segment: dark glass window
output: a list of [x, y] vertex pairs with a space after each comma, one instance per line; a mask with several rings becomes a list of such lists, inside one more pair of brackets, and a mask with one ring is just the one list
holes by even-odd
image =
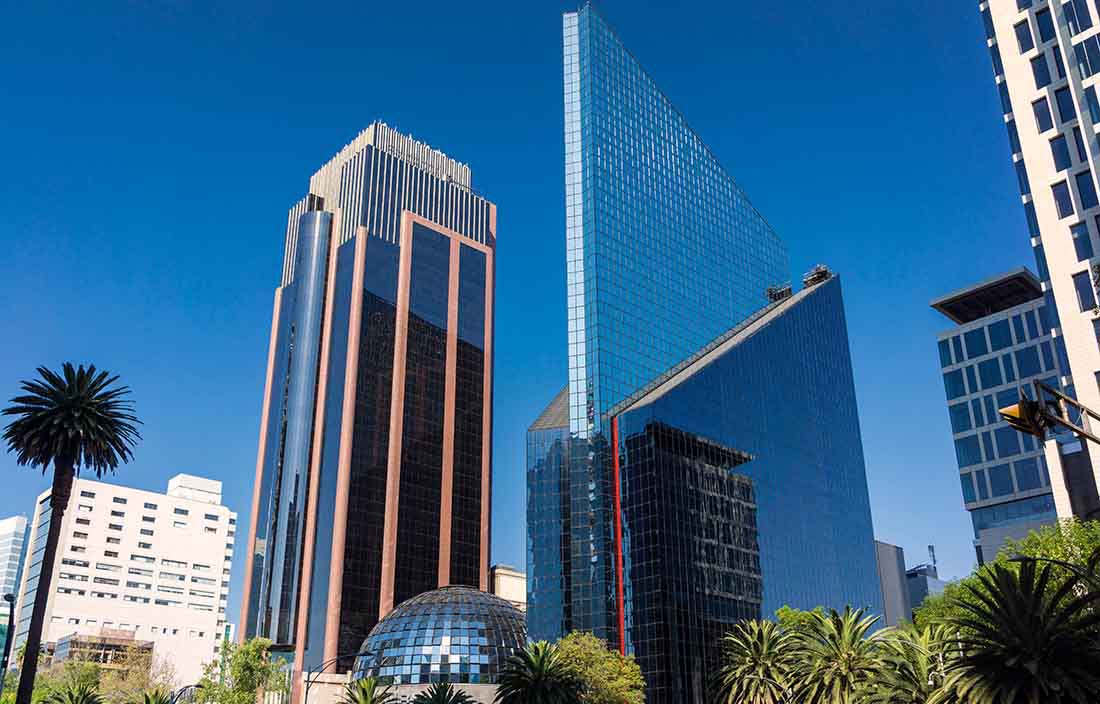
[[1053, 349], [1051, 343], [1048, 341], [1044, 341], [1040, 344], [1044, 365], [1045, 371], [1050, 372], [1055, 370], [1055, 363]]
[[996, 357], [979, 363], [978, 367], [983, 389], [987, 389], [1001, 385], [1003, 382], [999, 361]]
[[1044, 249], [1040, 243], [1033, 248], [1040, 280], [1045, 282], [1050, 279], [1048, 266], [1046, 262]]
[[1005, 354], [1000, 358], [1003, 364], [1005, 377], [1005, 382], [1012, 382], [1016, 380], [1016, 377], [1012, 360], [1012, 356], [1009, 354]]
[[1027, 340], [1021, 315], [1015, 315], [1012, 319], [1016, 340], [1016, 344], [1021, 344]]
[[1069, 87], [1064, 87], [1055, 91], [1055, 100], [1058, 110], [1060, 121], [1063, 123], [1068, 122], [1076, 118], [1076, 114], [1071, 93]]
[[1068, 184], [1065, 180], [1051, 186], [1053, 198], [1054, 198], [1058, 214], [1060, 218], [1068, 217], [1074, 214], [1073, 204]]
[[1073, 239], [1076, 254], [1078, 261], [1083, 261], [1087, 260], [1093, 256], [1093, 249], [1087, 224], [1083, 222], [1071, 227], [1071, 235]]
[[1079, 161], [1083, 163], [1087, 162], [1088, 155], [1080, 128], [1077, 126], [1073, 126], [1073, 133], [1074, 141]]
[[1003, 113], [1007, 115], [1012, 112], [1011, 100], [1007, 85], [1005, 82], [1001, 82], [998, 86], [998, 91], [1001, 102]]
[[1097, 195], [1090, 171], [1086, 170], [1075, 175], [1075, 180], [1083, 209], [1088, 210], [1098, 205]]
[[1054, 166], [1057, 171], [1061, 171], [1069, 169], [1072, 165], [1072, 161], [1067, 141], [1064, 135], [1059, 135], [1050, 140], [1050, 147]]
[[988, 470], [991, 488], [991, 492], [994, 497], [1005, 496], [1013, 493], [1012, 477], [1010, 473], [1008, 464], [993, 466]]
[[1014, 120], [1009, 120], [1006, 124], [1011, 153], [1015, 154], [1020, 152], [1021, 148], [1018, 131]]
[[978, 500], [987, 500], [989, 497], [988, 488], [986, 483], [985, 472], [984, 470], [979, 470], [974, 473], [978, 491]]
[[990, 324], [988, 327], [991, 349], [995, 351], [999, 350], [1012, 346], [1013, 342], [1008, 320], [1004, 319]]
[[986, 342], [985, 331], [983, 327], [964, 333], [964, 339], [966, 344], [967, 358], [971, 359], [988, 353], [988, 347]]
[[983, 413], [983, 409], [981, 399], [973, 399], [971, 402], [971, 408], [974, 420], [975, 427], [980, 427], [986, 424], [986, 423]]
[[1038, 130], [1041, 133], [1053, 128], [1053, 122], [1047, 98], [1043, 97], [1033, 103], [1033, 110]]
[[1000, 409], [1017, 404], [1020, 399], [1018, 389], [1014, 388], [1009, 388], [1001, 391], [996, 394], [996, 407]]
[[972, 429], [971, 419], [969, 409], [969, 405], [965, 402], [949, 406], [949, 414], [953, 433], [961, 433]]
[[938, 342], [939, 353], [940, 355], [941, 367], [946, 367], [951, 365], [952, 361], [949, 341], [945, 339]]
[[1100, 42], [1095, 35], [1085, 39], [1074, 46], [1074, 53], [1083, 79], [1086, 78], [1100, 71]]
[[994, 430], [998, 456], [1002, 458], [1012, 456], [1020, 453], [1019, 432], [1011, 427], [1001, 427]]
[[960, 363], [966, 359], [963, 351], [961, 337], [957, 335], [952, 338], [953, 351], [956, 363]]
[[1073, 281], [1081, 311], [1089, 311], [1096, 308], [1096, 302], [1095, 295], [1089, 272], [1084, 271], [1077, 274], [1073, 275]]
[[963, 379], [963, 374], [961, 370], [954, 370], [943, 375], [946, 396], [949, 401], [960, 397], [966, 395], [966, 390]]
[[970, 365], [965, 368], [966, 377], [969, 393], [975, 393], [981, 389], [978, 385], [976, 373], [974, 365]]
[[1019, 189], [1022, 196], [1030, 195], [1030, 187], [1026, 169], [1023, 160], [1015, 162], [1015, 168], [1017, 176]]
[[1056, 75], [1059, 80], [1066, 78], [1066, 71], [1064, 62], [1060, 51], [1056, 45], [1053, 54], [1053, 59]]
[[1024, 53], [1034, 48], [1034, 41], [1031, 29], [1028, 21], [1026, 19], [1014, 25], [1014, 29], [1020, 52]]
[[1028, 232], [1031, 237], [1038, 237], [1040, 234], [1036, 215], [1033, 202], [1029, 202], [1024, 204], [1025, 217], [1028, 229]]
[[1056, 36], [1055, 26], [1050, 9], [1044, 8], [1035, 13], [1035, 15], [1040, 41], [1045, 42], [1053, 40]]
[[964, 498], [964, 503], [970, 503], [976, 501], [976, 497], [972, 475], [969, 473], [960, 474], [962, 491]]
[[1041, 53], [1031, 60], [1031, 66], [1035, 83], [1036, 89], [1042, 89], [1048, 86], [1052, 81], [1049, 67], [1047, 63], [1045, 54]]
[[1100, 101], [1097, 96], [1096, 91], [1094, 86], [1087, 86], [1084, 91], [1087, 105], [1092, 122], [1096, 123], [1100, 122]]
[[1014, 467], [1017, 486], [1019, 491], [1026, 491], [1040, 488], [1042, 486], [1037, 458], [1028, 458], [1014, 462]]
[[1072, 34], [1076, 34], [1092, 26], [1092, 21], [1089, 9], [1085, 0], [1069, 0], [1062, 5], [1065, 18]]
[[1040, 335], [1034, 311], [1026, 311], [1024, 314], [1024, 318], [1026, 322], [1030, 337], [1035, 340]]
[[955, 446], [958, 464], [960, 468], [982, 463], [982, 455], [977, 435], [971, 435], [955, 440]]
[[[991, 395], [988, 395], [982, 398], [985, 408], [986, 425], [997, 422], [999, 418], [998, 410]], [[992, 456], [992, 440], [988, 432], [983, 435], [988, 439], [989, 455]]]
[[985, 33], [987, 39], [995, 39], [995, 32], [989, 9], [987, 8], [981, 11]]
[[1004, 73], [1003, 62], [999, 50], [998, 45], [994, 44], [989, 48], [991, 60], [995, 75], [1000, 75]]
[[1031, 346], [1016, 351], [1014, 354], [1019, 377], [1022, 379], [1040, 374], [1041, 370], [1039, 360], [1039, 355], [1035, 346]]

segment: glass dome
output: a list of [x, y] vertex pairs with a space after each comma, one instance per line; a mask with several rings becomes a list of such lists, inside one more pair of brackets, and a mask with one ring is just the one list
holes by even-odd
[[525, 616], [508, 602], [494, 595], [467, 587], [451, 586], [418, 595], [403, 602], [374, 627], [362, 645], [361, 652], [372, 653], [356, 660], [353, 679], [373, 676], [386, 683], [396, 685], [444, 682], [474, 684], [495, 684], [497, 675], [508, 657], [526, 645]]

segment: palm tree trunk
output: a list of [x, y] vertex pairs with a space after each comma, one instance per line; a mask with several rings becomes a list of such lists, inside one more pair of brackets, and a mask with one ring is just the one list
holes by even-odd
[[65, 512], [69, 503], [74, 477], [72, 460], [57, 458], [54, 463], [55, 469], [50, 503], [51, 513], [47, 540], [40, 568], [34, 603], [21, 672], [16, 704], [30, 704], [36, 675], [47, 604], [52, 591], [52, 576]]

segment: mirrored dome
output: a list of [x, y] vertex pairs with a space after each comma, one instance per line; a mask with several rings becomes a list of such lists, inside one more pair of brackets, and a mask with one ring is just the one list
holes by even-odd
[[495, 684], [497, 675], [508, 657], [526, 645], [525, 616], [508, 602], [494, 595], [467, 587], [451, 586], [424, 593], [403, 602], [374, 627], [364, 642], [361, 651], [372, 654], [356, 660], [354, 679], [371, 676], [389, 684], [399, 685], [444, 682], [474, 684]]

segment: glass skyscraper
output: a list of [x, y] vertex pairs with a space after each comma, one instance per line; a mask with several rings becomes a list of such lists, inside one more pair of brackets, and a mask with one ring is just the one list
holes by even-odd
[[[423, 592], [451, 584], [488, 588], [494, 262], [496, 207], [471, 189], [470, 168], [382, 124], [374, 123], [312, 176], [309, 192], [289, 213], [282, 281], [276, 292], [262, 419], [242, 619], [245, 637], [264, 636], [293, 651], [296, 672], [357, 649], [378, 620], [400, 603]], [[347, 671], [351, 662], [336, 662], [335, 671]]]
[[[790, 277], [786, 250], [779, 237], [599, 14], [589, 5], [563, 17], [569, 383], [528, 431], [528, 621], [531, 637], [555, 639], [572, 630], [588, 631], [637, 656], [647, 680], [650, 702], [702, 701], [717, 635], [735, 622], [789, 604], [796, 607], [864, 605], [880, 608], [866, 481], [838, 280], [821, 285], [821, 293], [788, 299], [776, 293]], [[637, 394], [655, 388], [712, 352], [762, 310], [774, 316], [771, 332], [705, 363], [721, 384], [709, 390], [688, 384], [652, 406]], [[817, 340], [817, 349], [791, 346], [794, 339]]]

